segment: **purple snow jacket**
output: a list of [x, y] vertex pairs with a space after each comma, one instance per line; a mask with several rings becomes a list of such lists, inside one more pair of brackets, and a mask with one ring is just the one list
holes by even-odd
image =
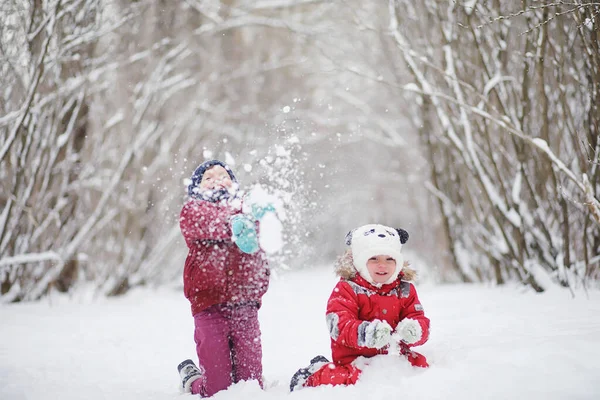
[[184, 292], [191, 304], [192, 316], [215, 304], [255, 304], [260, 307], [262, 297], [268, 288], [270, 272], [264, 252], [260, 250], [253, 254], [243, 253], [232, 241], [232, 234], [229, 221], [232, 216], [241, 212], [241, 207], [235, 207], [224, 201], [215, 203], [197, 199], [191, 199], [183, 206], [180, 216], [180, 228], [189, 250], [184, 269]]

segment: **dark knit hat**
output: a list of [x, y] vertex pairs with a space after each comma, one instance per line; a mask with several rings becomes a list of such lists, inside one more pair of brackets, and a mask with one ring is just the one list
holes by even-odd
[[199, 188], [204, 173], [210, 168], [216, 165], [223, 167], [227, 172], [231, 178], [232, 182], [237, 183], [237, 180], [234, 175], [230, 167], [221, 161], [217, 160], [210, 160], [204, 162], [197, 167], [193, 174], [191, 178], [191, 182], [188, 186], [188, 195], [193, 198], [202, 198], [202, 197], [199, 191], [194, 189]]

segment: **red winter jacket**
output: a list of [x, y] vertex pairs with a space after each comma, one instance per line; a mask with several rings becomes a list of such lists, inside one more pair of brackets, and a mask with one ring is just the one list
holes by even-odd
[[422, 329], [422, 336], [421, 340], [409, 346], [417, 346], [426, 342], [429, 335], [429, 319], [425, 316], [417, 295], [414, 285], [409, 282], [398, 279], [391, 283], [378, 288], [372, 285], [358, 274], [354, 278], [346, 279], [342, 278], [335, 287], [328, 301], [327, 308], [327, 321], [331, 338], [332, 357], [334, 362], [339, 365], [345, 365], [350, 363], [360, 356], [372, 357], [378, 354], [387, 354], [387, 347], [379, 350], [360, 346], [361, 341], [359, 331], [364, 331], [364, 325], [360, 330], [359, 326], [366, 321], [372, 321], [376, 319], [387, 321], [394, 330], [400, 321], [406, 318], [410, 318], [418, 321]]
[[191, 199], [183, 206], [180, 216], [180, 228], [189, 249], [183, 273], [184, 292], [191, 304], [192, 315], [194, 315], [215, 304], [230, 303], [255, 303], [260, 307], [262, 298], [268, 287], [270, 274], [263, 250], [253, 254], [243, 253], [232, 241], [232, 233], [230, 227], [230, 217], [241, 212], [241, 207], [235, 207], [226, 202], [215, 203], [203, 200]]

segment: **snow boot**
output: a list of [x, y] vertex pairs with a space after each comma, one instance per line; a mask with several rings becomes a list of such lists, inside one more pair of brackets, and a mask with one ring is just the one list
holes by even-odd
[[323, 365], [329, 363], [328, 359], [321, 355], [319, 355], [310, 360], [310, 364], [308, 367], [299, 369], [293, 376], [290, 383], [290, 392], [302, 388], [307, 379], [314, 373], [320, 369]]
[[199, 369], [191, 359], [187, 359], [179, 364], [177, 368], [181, 378], [181, 384], [180, 389], [185, 393], [191, 393], [191, 386], [193, 382], [203, 377], [204, 375], [204, 370], [201, 366]]

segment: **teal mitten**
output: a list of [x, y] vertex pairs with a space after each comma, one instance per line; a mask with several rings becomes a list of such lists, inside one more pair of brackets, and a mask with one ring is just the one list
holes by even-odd
[[230, 220], [233, 237], [233, 241], [242, 252], [249, 254], [256, 253], [259, 249], [258, 239], [255, 224], [253, 220], [244, 214], [236, 214]]
[[252, 215], [253, 215], [255, 219], [259, 220], [268, 212], [274, 212], [276, 211], [272, 203], [268, 203], [264, 205], [254, 204], [252, 204]]

